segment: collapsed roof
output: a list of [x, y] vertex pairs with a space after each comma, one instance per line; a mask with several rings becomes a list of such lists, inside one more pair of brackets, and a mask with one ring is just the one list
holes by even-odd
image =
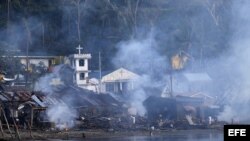
[[24, 103], [29, 101], [34, 103], [34, 106], [41, 107], [49, 107], [50, 105], [61, 104], [65, 104], [69, 106], [74, 108], [79, 107], [85, 107], [106, 106], [106, 107], [113, 106], [118, 106], [122, 104], [110, 95], [108, 94], [97, 94], [91, 91], [90, 91], [73, 86], [67, 86], [52, 94], [46, 94], [42, 92], [37, 92], [25, 91], [21, 90], [19, 91], [15, 91], [1, 92], [0, 95], [0, 102], [3, 103], [16, 102], [20, 103]]

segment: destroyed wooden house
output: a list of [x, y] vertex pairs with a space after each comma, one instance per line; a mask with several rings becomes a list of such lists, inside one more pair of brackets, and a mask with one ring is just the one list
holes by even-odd
[[216, 118], [222, 110], [222, 107], [216, 104], [217, 102], [217, 98], [209, 95], [205, 93], [199, 92], [195, 92], [197, 93], [180, 93], [175, 95], [180, 96], [195, 98], [199, 98], [203, 100], [203, 102], [201, 108], [203, 113], [202, 116], [202, 120], [204, 120], [208, 118], [210, 116], [214, 118]]
[[29, 126], [31, 127], [33, 123], [35, 117], [34, 114], [34, 110], [37, 108], [42, 109], [40, 108], [46, 109], [43, 107], [41, 107], [40, 102], [42, 102], [38, 99], [40, 99], [44, 96], [40, 93], [35, 93], [28, 91], [5, 91], [0, 93], [1, 113], [1, 119], [2, 123], [9, 124], [16, 124], [22, 127], [24, 126], [28, 127]]
[[159, 115], [161, 115], [165, 118], [168, 118], [169, 120], [173, 120], [177, 118], [177, 107], [176, 100], [172, 98], [164, 98], [153, 96], [151, 96], [147, 98], [143, 103], [147, 111], [147, 115], [149, 120], [155, 120], [159, 118]]
[[[52, 106], [60, 104], [64, 104], [73, 109], [77, 110], [79, 115], [78, 116], [80, 120], [83, 116], [85, 119], [93, 117], [110, 117], [114, 116], [120, 112], [121, 112], [121, 103], [116, 100], [111, 96], [107, 94], [98, 94], [79, 88], [80, 87], [69, 86], [59, 90], [55, 93], [51, 94], [45, 94], [40, 92], [20, 91], [1, 92], [0, 96], [1, 108], [2, 108], [1, 113], [1, 119], [2, 123], [6, 123], [13, 124], [14, 120], [20, 127], [28, 126], [32, 128], [47, 128], [53, 126], [53, 123], [50, 122], [46, 114], [46, 110]], [[4, 120], [6, 116], [7, 120]]]
[[96, 94], [95, 92], [84, 89], [82, 89], [78, 87], [73, 86], [70, 86], [66, 87], [54, 94], [53, 93], [54, 97], [59, 98], [66, 103], [70, 105], [69, 106], [78, 110], [79, 116], [88, 115], [86, 116], [100, 115], [105, 116], [103, 115], [111, 114], [109, 115], [115, 114], [121, 110], [122, 109], [118, 107], [121, 107], [122, 103], [118, 101], [109, 94]]
[[92, 91], [73, 86], [67, 86], [53, 94], [56, 98], [60, 99], [66, 103], [70, 107], [76, 110], [78, 114], [76, 119], [77, 125], [77, 127], [84, 128], [108, 128], [110, 120], [113, 119], [124, 112], [125, 111], [122, 107], [122, 103], [118, 101], [110, 95], [108, 94], [97, 94]]
[[175, 97], [171, 98], [162, 97], [150, 96], [143, 103], [146, 108], [148, 116], [149, 121], [155, 121], [160, 119], [158, 118], [164, 119], [162, 120], [179, 121], [187, 120], [190, 115], [193, 119], [198, 119], [202, 118], [203, 114], [202, 109], [202, 105], [204, 101], [200, 98], [196, 98], [180, 96]]

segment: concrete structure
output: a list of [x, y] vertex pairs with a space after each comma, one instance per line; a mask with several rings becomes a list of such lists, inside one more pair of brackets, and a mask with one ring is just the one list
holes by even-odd
[[83, 48], [79, 46], [77, 47], [78, 53], [79, 54], [73, 54], [69, 56], [69, 62], [71, 67], [74, 71], [73, 79], [75, 84], [80, 87], [85, 88], [87, 87], [88, 83], [88, 73], [90, 72], [88, 66], [88, 60], [91, 59], [91, 54], [82, 54], [81, 51]]
[[135, 80], [139, 78], [140, 76], [134, 73], [123, 68], [121, 68], [119, 69], [114, 71], [102, 77], [102, 81], [101, 79], [102, 85], [102, 92], [106, 92], [115, 93], [124, 94], [134, 89], [134, 84]]
[[23, 56], [18, 56], [19, 59], [20, 57], [20, 62], [25, 65], [27, 64], [26, 60], [28, 57], [28, 63], [29, 65], [32, 64], [36, 65], [40, 63], [43, 63], [46, 67], [50, 67], [50, 66], [55, 64], [55, 61], [57, 57], [55, 56], [27, 56], [29, 57]]
[[[49, 68], [51, 66], [56, 64], [57, 60], [60, 60], [60, 57], [58, 56], [14, 56], [14, 58], [16, 58], [20, 59], [21, 64], [25, 65], [25, 67], [28, 63], [29, 68], [31, 64], [32, 66], [32, 64], [38, 66], [39, 64], [43, 64], [45, 67]], [[3, 57], [5, 57], [4, 55]]]

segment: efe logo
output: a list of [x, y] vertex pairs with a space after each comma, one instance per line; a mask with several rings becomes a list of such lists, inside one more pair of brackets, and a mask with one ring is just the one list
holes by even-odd
[[234, 140], [236, 139], [240, 141], [248, 141], [250, 140], [246, 137], [249, 136], [250, 136], [250, 125], [224, 125], [224, 141], [229, 141], [229, 140], [231, 141], [232, 139]]
[[228, 136], [246, 136], [246, 129], [228, 129]]

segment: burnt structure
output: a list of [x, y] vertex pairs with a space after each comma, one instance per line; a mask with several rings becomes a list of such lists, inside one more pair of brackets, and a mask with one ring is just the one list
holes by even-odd
[[163, 98], [163, 97], [150, 96], [144, 101], [144, 105], [146, 108], [148, 116], [148, 120], [152, 122], [161, 120], [166, 121], [170, 121], [174, 122], [181, 121], [185, 121], [182, 123], [188, 122], [190, 125], [201, 122], [201, 119], [204, 119], [203, 103], [203, 99], [199, 98], [186, 97], [184, 96], [168, 97]]

